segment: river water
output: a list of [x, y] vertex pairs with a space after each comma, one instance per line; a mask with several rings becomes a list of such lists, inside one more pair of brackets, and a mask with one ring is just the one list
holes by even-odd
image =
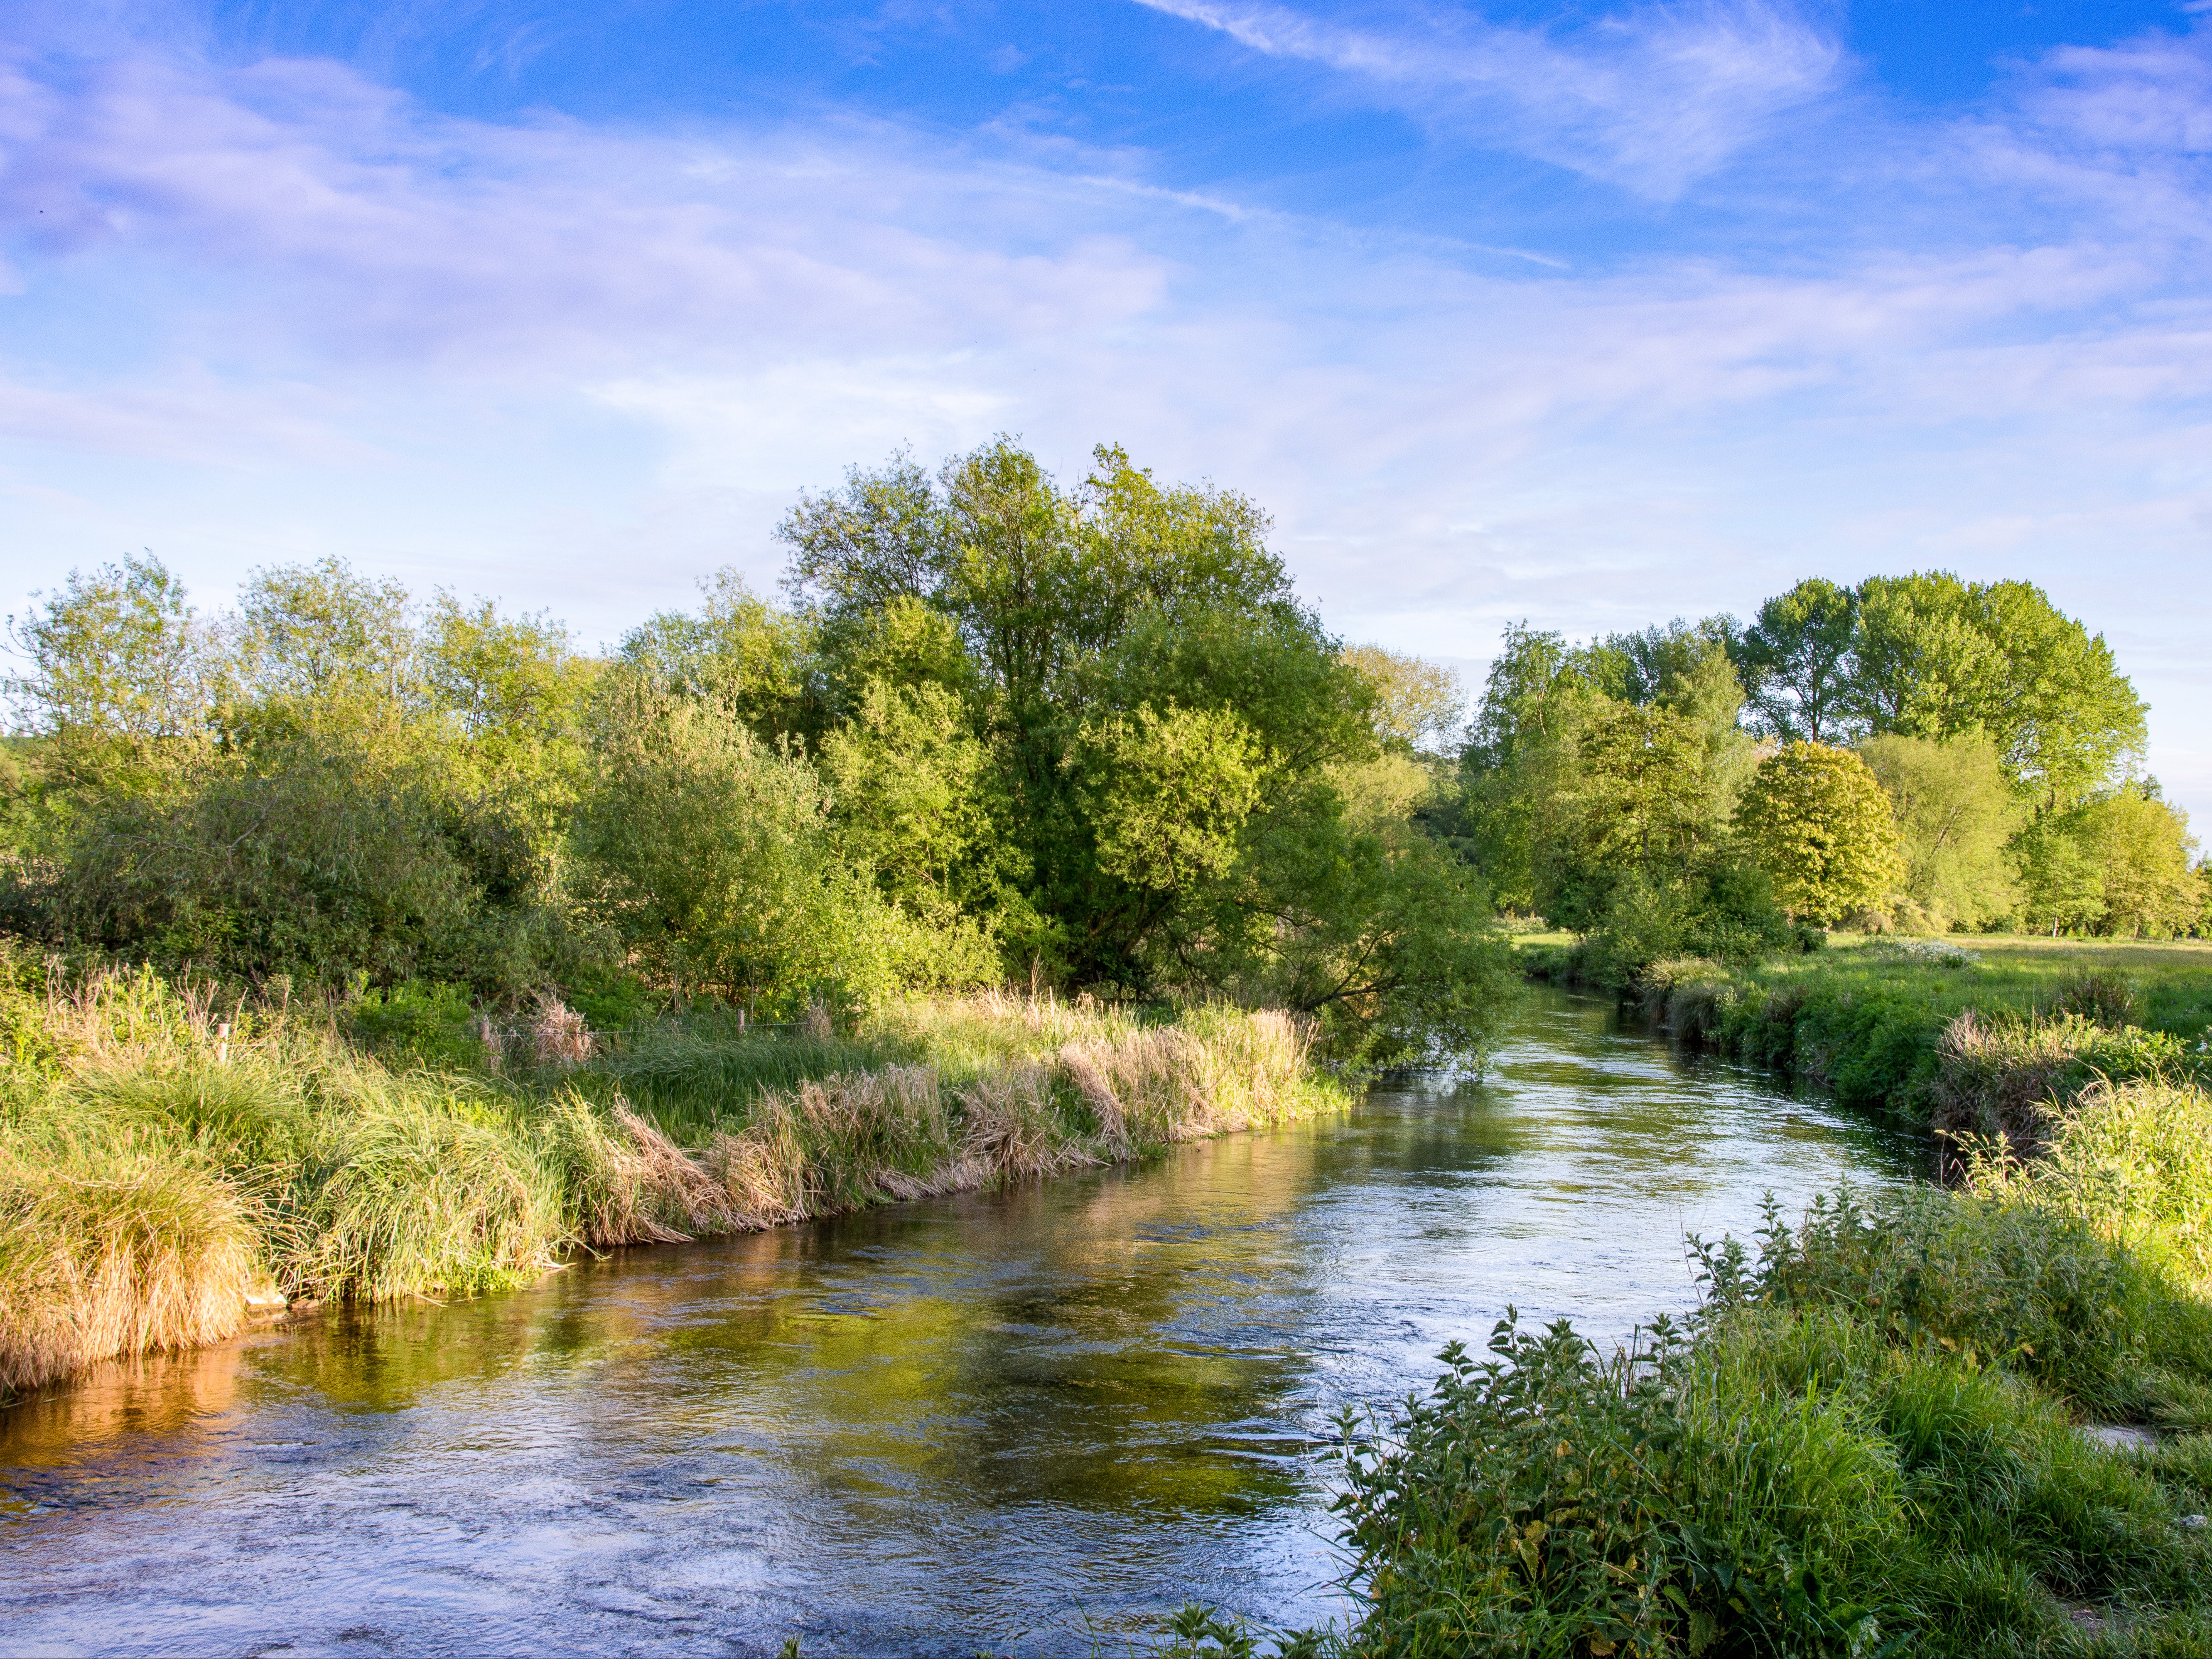
[[1170, 1608], [1198, 1599], [1274, 1624], [1342, 1619], [1322, 1446], [1340, 1405], [1385, 1404], [1426, 1382], [1447, 1340], [1480, 1345], [1509, 1303], [1607, 1339], [1693, 1298], [1684, 1234], [1749, 1233], [1768, 1188], [1793, 1209], [1844, 1177], [1867, 1188], [1911, 1178], [1925, 1147], [1818, 1098], [1793, 1098], [1758, 1074], [1676, 1056], [1595, 1000], [1535, 990], [1484, 1081], [1453, 1088], [1379, 1090], [1340, 1119], [1191, 1146], [1156, 1166], [910, 1205], [727, 1241], [619, 1252], [509, 1297], [315, 1317], [202, 1352], [114, 1365], [0, 1417], [0, 1650], [11, 1654], [774, 1653], [793, 1634], [807, 1654], [1123, 1653]]

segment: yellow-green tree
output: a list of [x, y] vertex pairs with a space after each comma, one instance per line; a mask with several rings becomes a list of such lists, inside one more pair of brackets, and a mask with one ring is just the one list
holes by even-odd
[[1829, 745], [1801, 740], [1790, 744], [1760, 764], [1743, 793], [1735, 815], [1735, 830], [1751, 857], [1772, 877], [1778, 898], [1795, 915], [1829, 923], [1858, 908], [1877, 902], [1897, 886], [1902, 876], [1899, 834], [1887, 796], [1872, 771], [1855, 752]]
[[2101, 866], [2105, 908], [2100, 932], [2160, 938], [2187, 932], [2197, 921], [2203, 908], [2203, 878], [2190, 861], [2197, 845], [2188, 833], [2185, 817], [2142, 787], [2130, 787], [2082, 809], [2084, 840]]
[[1938, 929], [1955, 921], [1972, 924], [2001, 919], [2016, 909], [2021, 896], [2007, 846], [2026, 817], [1991, 741], [1978, 735], [1939, 741], [1894, 733], [1866, 738], [1856, 749], [1889, 796], [1900, 836], [1904, 864], [1903, 892], [1911, 906], [1900, 906], [1900, 927], [1910, 908]]

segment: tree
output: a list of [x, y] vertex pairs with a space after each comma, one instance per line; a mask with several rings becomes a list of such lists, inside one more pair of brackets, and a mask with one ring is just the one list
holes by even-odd
[[805, 619], [781, 611], [754, 592], [738, 571], [726, 567], [699, 582], [705, 601], [699, 614], [659, 611], [622, 638], [617, 659], [677, 695], [719, 702], [763, 739], [817, 730], [821, 723], [819, 711], [808, 708], [807, 670], [813, 641]]
[[1595, 717], [1579, 737], [1582, 851], [1597, 863], [1635, 866], [1650, 872], [1679, 875], [1689, 871], [1716, 828], [1705, 735], [1688, 720], [1663, 708], [1614, 706]]
[[1894, 887], [1901, 873], [1898, 832], [1888, 799], [1864, 761], [1850, 750], [1807, 741], [1791, 743], [1759, 765], [1735, 814], [1736, 831], [1752, 859], [1772, 878], [1778, 899], [1794, 915], [1826, 923], [1877, 902]]
[[1899, 832], [1904, 867], [1903, 893], [1934, 927], [1994, 922], [2014, 912], [2021, 896], [2007, 846], [2027, 817], [1990, 742], [1978, 736], [1936, 740], [1887, 733], [1864, 739], [1856, 750], [1888, 795]]
[[1856, 589], [1857, 625], [1853, 642], [1853, 672], [1847, 702], [1851, 716], [1863, 730], [1938, 739], [1977, 729], [1988, 685], [1999, 665], [1992, 643], [1976, 625], [1972, 593], [1955, 577], [1944, 571], [1868, 579]]
[[903, 685], [880, 678], [870, 681], [851, 720], [828, 732], [822, 745], [821, 767], [830, 787], [839, 844], [855, 867], [867, 872], [888, 896], [935, 915], [963, 894], [963, 867], [991, 827], [983, 791], [989, 757], [985, 746], [973, 735], [961, 699], [944, 685], [927, 681]]
[[1410, 752], [1436, 752], [1449, 746], [1465, 723], [1465, 694], [1456, 674], [1447, 668], [1371, 645], [1347, 647], [1342, 653], [1344, 662], [1370, 684], [1376, 695], [1376, 733], [1380, 740]]
[[2106, 641], [2054, 608], [2039, 588], [2023, 581], [2006, 581], [1972, 589], [1978, 624], [1994, 647], [2001, 668], [1983, 690], [1976, 719], [1995, 742], [2008, 771], [2049, 804], [2063, 803], [2107, 782], [2145, 742], [2147, 708], [2118, 666]]
[[1497, 903], [1529, 910], [1551, 904], [1553, 890], [1546, 872], [1558, 864], [1555, 849], [1565, 843], [1578, 737], [1595, 708], [1606, 703], [1580, 672], [1576, 655], [1559, 633], [1532, 629], [1524, 623], [1508, 626], [1498, 656], [1492, 662], [1462, 760], [1456, 801], [1438, 815], [1443, 832], [1486, 882]]
[[2047, 809], [2038, 813], [2015, 838], [2011, 848], [2021, 885], [2023, 919], [2030, 927], [2056, 935], [2090, 930], [2102, 921], [2106, 911], [2103, 866], [2095, 848], [2089, 844], [2085, 817], [2079, 807], [2067, 810]]
[[1785, 593], [1765, 601], [1737, 648], [1753, 716], [1762, 730], [1784, 741], [1838, 742], [1850, 736], [1850, 695], [1857, 603], [1852, 592], [1823, 579], [1802, 580]]
[[98, 568], [88, 574], [71, 569], [61, 591], [33, 595], [38, 605], [27, 617], [9, 619], [9, 641], [28, 661], [30, 672], [8, 676], [3, 684], [24, 729], [47, 740], [49, 768], [63, 782], [94, 787], [153, 762], [164, 752], [205, 741], [210, 693], [220, 641], [190, 607], [183, 584], [149, 552]]
[[432, 602], [417, 647], [429, 701], [468, 738], [512, 745], [545, 745], [573, 741], [580, 736], [596, 664], [577, 652], [570, 630], [544, 614], [504, 617], [489, 599], [465, 606], [450, 592], [440, 592]]
[[421, 702], [421, 668], [406, 588], [396, 580], [363, 578], [342, 559], [327, 557], [307, 564], [264, 567], [252, 573], [241, 593], [242, 634], [237, 695], [264, 714], [288, 710], [290, 717], [339, 708], [399, 713]]
[[1145, 894], [1154, 906], [1162, 907], [1226, 874], [1237, 860], [1243, 830], [1257, 808], [1267, 767], [1255, 732], [1233, 708], [1183, 709], [1170, 702], [1160, 712], [1144, 703], [1130, 716], [1114, 714], [1088, 728], [1082, 741], [1091, 793], [1089, 814], [1102, 871]]
[[1580, 671], [1593, 686], [1617, 702], [1663, 707], [1703, 725], [1733, 726], [1743, 703], [1742, 688], [1729, 653], [1736, 638], [1732, 617], [1719, 615], [1692, 624], [1680, 618], [1634, 633], [1609, 635], [1575, 654]]
[[1990, 740], [2014, 786], [2045, 807], [2063, 807], [2109, 781], [2143, 742], [2145, 709], [2103, 640], [2058, 611], [2034, 585], [2019, 581], [1969, 585], [1946, 572], [1869, 579], [1860, 585], [1850, 707], [1868, 730], [1936, 739], [1982, 733]]
[[640, 963], [680, 993], [705, 990], [771, 1011], [790, 1012], [820, 996], [867, 1002], [906, 985], [970, 982], [989, 975], [997, 964], [973, 928], [932, 928], [900, 915], [836, 853], [823, 782], [803, 759], [771, 751], [723, 703], [676, 696], [640, 677], [611, 689], [597, 744], [599, 778], [577, 817], [574, 841], [599, 906]]
[[2080, 809], [2081, 836], [2101, 867], [2104, 909], [2099, 931], [2136, 937], [2167, 938], [2190, 931], [2204, 908], [2202, 879], [2191, 863], [2197, 844], [2188, 834], [2186, 817], [2156, 796], [2154, 784], [2126, 788]]
[[874, 473], [852, 470], [842, 489], [803, 498], [776, 532], [793, 552], [786, 584], [833, 637], [865, 628], [874, 613], [902, 594], [951, 616], [999, 705], [999, 718], [1026, 730], [1049, 720], [1051, 706], [1079, 694], [1068, 679], [1148, 615], [1173, 622], [1212, 613], [1252, 613], [1292, 599], [1282, 562], [1266, 548], [1267, 515], [1235, 492], [1182, 486], [1163, 489], [1115, 446], [1095, 450], [1093, 470], [1073, 492], [1063, 491], [1029, 452], [1003, 435], [969, 454], [948, 459], [933, 479], [903, 453]]

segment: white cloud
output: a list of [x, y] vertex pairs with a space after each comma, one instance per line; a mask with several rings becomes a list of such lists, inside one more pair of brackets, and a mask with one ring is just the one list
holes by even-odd
[[1846, 64], [1834, 38], [1795, 11], [1752, 0], [1703, 0], [1703, 3], [1651, 5], [1605, 17], [1571, 33], [1496, 25], [1471, 12], [1396, 9], [1377, 25], [1348, 24], [1249, 0], [1139, 0], [1139, 3], [1218, 32], [1255, 52], [1322, 64], [1358, 79], [1378, 97], [1457, 136], [1563, 166], [1658, 200], [1670, 200], [1763, 136], [1777, 116], [1834, 88]]

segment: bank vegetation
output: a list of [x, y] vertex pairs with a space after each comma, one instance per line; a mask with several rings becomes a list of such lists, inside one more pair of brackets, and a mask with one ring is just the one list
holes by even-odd
[[495, 1033], [503, 1063], [461, 1070], [377, 1053], [331, 1011], [229, 1006], [145, 971], [70, 977], [17, 958], [0, 1000], [10, 1054], [0, 1092], [0, 1391], [31, 1389], [108, 1357], [222, 1340], [259, 1314], [299, 1313], [331, 1299], [448, 1298], [527, 1285], [582, 1252], [705, 1237], [1145, 1158], [1185, 1140], [1334, 1110], [1348, 1097], [1310, 1064], [1310, 1024], [1285, 1013], [1200, 1005], [1164, 1019], [1002, 994], [886, 1001], [847, 1031], [763, 1031], [729, 1018], [665, 1021], [603, 1053], [565, 1008], [548, 1004], [521, 1030]]

